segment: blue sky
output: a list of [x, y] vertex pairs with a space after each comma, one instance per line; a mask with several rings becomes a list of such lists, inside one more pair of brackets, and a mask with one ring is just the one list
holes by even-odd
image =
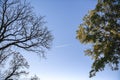
[[28, 54], [24, 54], [28, 57], [26, 57], [30, 64], [30, 70], [28, 70], [32, 73], [30, 75], [36, 74], [37, 75], [42, 79], [40, 80], [119, 80], [120, 78], [118, 74], [120, 74], [120, 71], [111, 71], [109, 67], [106, 67], [105, 71], [97, 73], [97, 74], [95, 77], [91, 78], [89, 78], [89, 72], [91, 68], [92, 61], [90, 57], [84, 55], [84, 50], [90, 47], [90, 46], [82, 44], [76, 39], [76, 30], [77, 30], [80, 23], [82, 23], [82, 18], [83, 18], [85, 14], [87, 14], [89, 10], [94, 9], [97, 2], [97, 0], [28, 0], [34, 8], [34, 12], [38, 15], [46, 16], [45, 19], [47, 22], [46, 26], [49, 28], [54, 36], [54, 40], [53, 42], [52, 49], [48, 51], [46, 55], [47, 59], [41, 59], [34, 54], [35, 53]]

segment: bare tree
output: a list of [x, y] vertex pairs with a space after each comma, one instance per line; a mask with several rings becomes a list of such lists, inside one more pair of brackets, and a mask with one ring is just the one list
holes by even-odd
[[[2, 75], [2, 80], [8, 80], [13, 78], [14, 79], [17, 78], [23, 74], [25, 75], [25, 74], [28, 74], [28, 72], [26, 72], [25, 70], [23, 70], [24, 68], [28, 68], [29, 66], [28, 63], [25, 58], [20, 53], [17, 52], [11, 52], [9, 53], [9, 57], [7, 55], [8, 55], [8, 54], [4, 56], [7, 56], [6, 60], [4, 59], [6, 63], [9, 63], [9, 65], [6, 66], [10, 68], [7, 68], [8, 69], [4, 71], [1, 74]], [[8, 61], [8, 58], [10, 59], [11, 58], [11, 60], [9, 62], [7, 62]], [[5, 65], [5, 64], [4, 65]]]
[[0, 68], [3, 68], [3, 67], [9, 58], [9, 57], [13, 56], [11, 61], [10, 62], [9, 69], [2, 73], [1, 69], [0, 70], [0, 75], [2, 75], [4, 79], [2, 80], [8, 80], [15, 76], [16, 77], [20, 76], [22, 74], [26, 74], [26, 72], [25, 71], [21, 71], [21, 68], [26, 67], [24, 68], [28, 68], [28, 64], [24, 57], [18, 52], [16, 52], [14, 51], [14, 47], [23, 49], [29, 51], [36, 52], [34, 53], [39, 53], [42, 55], [44, 55], [44, 52], [45, 50], [50, 48], [51, 47], [51, 43], [53, 39], [53, 38], [49, 30], [43, 25], [45, 24], [44, 17], [42, 16], [37, 17], [33, 12], [33, 9], [30, 4], [25, 1], [27, 0], [0, 0]]
[[13, 46], [24, 49], [28, 51], [31, 51], [39, 53], [42, 53], [46, 50], [44, 49], [49, 49], [53, 38], [50, 32], [45, 26], [44, 28], [45, 21], [43, 20], [44, 18], [43, 16], [37, 17], [33, 12], [32, 8], [29, 3], [28, 3], [24, 0], [0, 0], [0, 51]]
[[[4, 68], [6, 63], [7, 63], [7, 61], [12, 54], [10, 51], [11, 50], [1, 50], [0, 53], [0, 80], [3, 80], [3, 76], [2, 72]], [[8, 52], [7, 53], [7, 51], [8, 51]]]
[[38, 76], [34, 75], [33, 78], [32, 76], [30, 80], [40, 80], [40, 78]]
[[3, 67], [6, 61], [12, 54], [12, 52], [11, 54], [9, 49], [7, 50], [1, 50], [0, 53], [0, 68]]

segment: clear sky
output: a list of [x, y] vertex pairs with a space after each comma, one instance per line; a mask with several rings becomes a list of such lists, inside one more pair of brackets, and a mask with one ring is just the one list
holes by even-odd
[[54, 40], [53, 42], [52, 49], [48, 51], [47, 52], [47, 56], [46, 54], [47, 59], [41, 59], [32, 53], [30, 54], [25, 54], [30, 64], [30, 72], [32, 73], [31, 75], [35, 74], [39, 76], [41, 79], [42, 80], [120, 80], [120, 75], [119, 77], [120, 71], [111, 71], [109, 67], [106, 67], [105, 71], [97, 73], [97, 74], [95, 77], [91, 78], [89, 78], [89, 72], [91, 68], [92, 61], [90, 57], [84, 55], [84, 50], [90, 47], [88, 45], [80, 44], [80, 43], [76, 38], [76, 30], [77, 30], [80, 23], [82, 23], [82, 18], [83, 18], [85, 14], [87, 14], [89, 10], [94, 9], [97, 2], [97, 0], [28, 0], [34, 8], [35, 13], [44, 16], [46, 16], [45, 19], [47, 22], [46, 26], [49, 28], [54, 36]]

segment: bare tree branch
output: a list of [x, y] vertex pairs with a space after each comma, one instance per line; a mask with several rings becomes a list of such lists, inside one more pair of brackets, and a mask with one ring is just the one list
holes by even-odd
[[27, 74], [28, 73], [20, 68], [28, 68], [29, 66], [27, 62], [23, 56], [18, 52], [15, 52], [13, 47], [18, 48], [24, 49], [25, 50], [30, 51], [41, 54], [44, 56], [44, 52], [45, 50], [50, 48], [51, 47], [51, 43], [53, 39], [53, 36], [52, 36], [50, 31], [43, 25], [45, 24], [44, 17], [42, 16], [37, 17], [33, 12], [33, 8], [31, 7], [30, 3], [27, 3], [26, 0], [0, 0], [0, 67], [2, 66], [2, 69], [4, 65], [5, 67], [5, 63], [9, 63], [9, 59], [11, 56], [11, 60], [9, 65], [9, 69], [5, 70], [5, 72], [1, 73], [2, 70], [0, 69], [0, 75], [2, 75], [3, 79], [4, 80], [8, 80], [14, 77], [18, 77], [23, 74]]
[[3, 68], [7, 60], [12, 54], [10, 48], [3, 50], [0, 51], [0, 69], [2, 66]]
[[[12, 58], [10, 62], [9, 63], [9, 68], [2, 73], [3, 77], [2, 75], [3, 79], [4, 80], [9, 80], [10, 78], [14, 78], [15, 77], [16, 78], [22, 75], [23, 74], [27, 74], [29, 73], [21, 69], [28, 68], [29, 68], [28, 62], [26, 60], [20, 53], [16, 52], [12, 52], [11, 55]], [[8, 56], [9, 58], [11, 57], [9, 56]], [[6, 54], [6, 56], [7, 56], [7, 55]]]
[[15, 46], [19, 48], [26, 49], [24, 50], [31, 51], [39, 53], [43, 52], [45, 49], [49, 49], [53, 38], [50, 32], [45, 26], [44, 28], [45, 21], [43, 19], [45, 18], [41, 16], [39, 17], [35, 16], [35, 15], [32, 10], [32, 8], [28, 2], [27, 4], [25, 0], [21, 1], [22, 0], [1, 0], [0, 5], [0, 14], [1, 12], [0, 19], [0, 50], [3, 50], [10, 47]]

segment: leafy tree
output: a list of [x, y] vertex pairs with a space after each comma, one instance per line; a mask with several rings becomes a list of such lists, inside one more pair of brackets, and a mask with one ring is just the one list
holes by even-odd
[[96, 72], [98, 72], [104, 70], [105, 66], [108, 65], [113, 69], [111, 70], [118, 70], [119, 66], [120, 58], [120, 0], [98, 0], [98, 2], [94, 10], [92, 10], [83, 18], [84, 22], [81, 24], [80, 25], [79, 30], [77, 32], [77, 39], [79, 39], [81, 43], [89, 43], [93, 44], [93, 48], [91, 49], [86, 50], [86, 54], [92, 57], [94, 60], [92, 67], [92, 70], [90, 72], [90, 77], [91, 77], [95, 76]]

